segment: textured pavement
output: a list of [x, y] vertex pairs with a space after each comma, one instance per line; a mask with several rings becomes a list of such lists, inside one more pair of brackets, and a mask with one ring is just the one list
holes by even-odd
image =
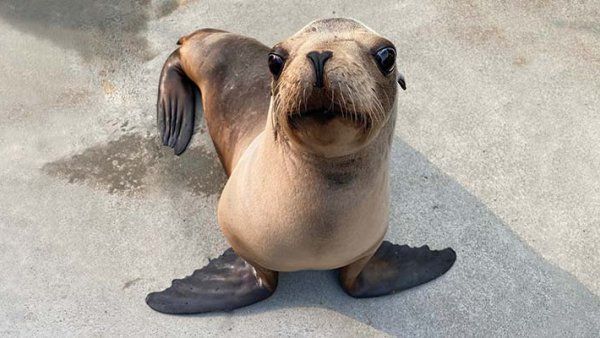
[[[495, 336], [599, 336], [600, 326], [600, 4], [596, 1], [512, 1], [503, 5], [476, 1], [379, 1], [368, 4], [357, 1], [127, 1], [57, 0], [44, 2], [7, 0], [0, 2], [0, 335], [178, 335]], [[313, 271], [282, 274], [276, 294], [265, 302], [229, 313], [179, 317], [155, 313], [144, 304], [145, 293], [169, 286], [171, 278], [183, 277], [228, 248], [216, 224], [216, 201], [225, 180], [204, 127], [200, 122], [191, 148], [180, 159], [156, 143], [155, 112], [156, 89], [160, 68], [180, 36], [200, 27], [215, 27], [252, 36], [271, 46], [316, 18], [333, 16], [354, 17], [396, 42], [399, 53], [398, 67], [406, 75], [408, 90], [399, 94], [399, 116], [392, 154], [392, 191], [391, 226], [387, 236], [392, 242], [455, 248], [458, 262], [446, 275], [424, 286], [380, 299], [356, 300], [344, 295], [331, 272]]]

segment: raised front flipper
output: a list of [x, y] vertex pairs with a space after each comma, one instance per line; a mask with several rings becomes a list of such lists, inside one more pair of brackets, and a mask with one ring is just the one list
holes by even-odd
[[175, 50], [169, 57], [165, 63], [160, 76], [157, 107], [157, 122], [160, 135], [163, 144], [172, 148], [177, 156], [184, 152], [190, 141], [194, 130], [195, 110], [195, 97], [198, 93], [197, 87], [185, 74], [181, 66], [179, 50]]
[[405, 290], [428, 282], [442, 275], [450, 269], [456, 260], [456, 253], [450, 247], [443, 250], [430, 250], [428, 246], [417, 248], [412, 248], [406, 245], [397, 245], [384, 241], [373, 256], [366, 263], [359, 261], [341, 269], [340, 277], [343, 287], [348, 294], [357, 298], [377, 297]]
[[255, 303], [268, 298], [275, 290], [277, 283], [277, 272], [261, 269], [257, 269], [241, 258], [230, 248], [216, 259], [210, 260], [208, 265], [196, 271], [190, 276], [172, 281], [172, 286], [160, 292], [149, 293], [145, 302], [153, 309], [162, 313], [177, 314], [188, 314], [221, 311], [229, 311]]

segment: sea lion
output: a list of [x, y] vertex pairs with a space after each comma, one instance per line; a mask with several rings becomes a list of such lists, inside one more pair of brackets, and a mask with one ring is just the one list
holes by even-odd
[[371, 297], [389, 294], [430, 281], [448, 271], [457, 257], [450, 247], [440, 251], [396, 245], [383, 240], [388, 227], [389, 191], [389, 157], [396, 117], [397, 82], [406, 90], [405, 80], [396, 70], [396, 49], [393, 43], [355, 20], [335, 18], [314, 21], [289, 38], [270, 48], [253, 39], [221, 30], [201, 29], [178, 40], [180, 46], [166, 61], [160, 77], [157, 109], [159, 131], [164, 144], [173, 148], [179, 156], [187, 147], [193, 132], [196, 96], [200, 94], [207, 127], [225, 171], [229, 177], [219, 201], [217, 220], [232, 249], [188, 277], [176, 281], [166, 290], [149, 294], [146, 301], [155, 310], [167, 313], [195, 313], [230, 310], [251, 304], [269, 297], [277, 286], [278, 272], [308, 269], [338, 269], [341, 285], [348, 294], [355, 297]]

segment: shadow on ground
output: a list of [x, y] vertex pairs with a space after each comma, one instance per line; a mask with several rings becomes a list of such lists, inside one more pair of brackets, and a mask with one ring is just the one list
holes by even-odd
[[131, 56], [144, 60], [148, 59], [152, 56], [146, 38], [142, 36], [148, 21], [154, 17], [160, 17], [168, 14], [178, 7], [179, 0], [170, 0], [158, 1], [157, 6], [152, 6], [152, 0], [105, 0], [101, 1], [87, 0], [42, 1], [26, 0], [5, 0], [0, 3], [0, 17], [10, 23], [15, 27], [24, 32], [48, 39], [62, 47], [77, 50], [86, 61], [96, 57], [115, 62]]

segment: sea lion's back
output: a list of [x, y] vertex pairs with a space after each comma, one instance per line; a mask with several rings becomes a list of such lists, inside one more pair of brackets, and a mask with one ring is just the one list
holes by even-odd
[[211, 29], [204, 29], [195, 32], [179, 40], [182, 66], [185, 72], [199, 87], [201, 94], [204, 114], [209, 132], [226, 172], [230, 174], [237, 160], [250, 143], [265, 128], [270, 98], [270, 75], [267, 64], [269, 48], [254, 39], [223, 31]]

